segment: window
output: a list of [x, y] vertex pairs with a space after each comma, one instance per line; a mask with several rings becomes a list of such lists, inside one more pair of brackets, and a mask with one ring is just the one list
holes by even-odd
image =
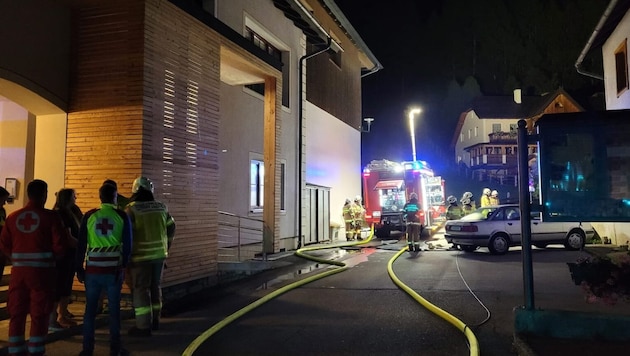
[[518, 124], [510, 124], [510, 133], [515, 134], [518, 132]]
[[280, 208], [281, 212], [286, 210], [285, 205], [285, 170], [286, 170], [285, 166], [286, 166], [284, 162], [283, 161], [280, 165], [280, 172], [281, 170], [280, 179]]
[[201, 8], [206, 12], [213, 15], [214, 17], [216, 8], [215, 4], [215, 0], [194, 0], [195, 5]]
[[253, 212], [258, 212], [262, 211], [264, 199], [264, 163], [259, 160], [250, 160], [250, 210]]
[[464, 140], [464, 134], [462, 133], [460, 133], [460, 142], [463, 142]]
[[474, 129], [474, 136], [477, 137], [478, 135], [478, 129], [477, 125]]
[[470, 128], [468, 131], [468, 139], [471, 139], [471, 134], [472, 130]]
[[501, 132], [501, 124], [492, 124], [492, 131], [493, 133], [500, 132]]
[[[262, 160], [252, 159], [250, 162], [250, 212], [261, 212], [264, 205], [264, 163]], [[285, 179], [286, 163], [281, 161], [280, 166], [280, 210], [285, 211], [285, 191], [286, 177]]]
[[624, 40], [615, 52], [616, 83], [617, 89], [617, 93], [619, 94], [627, 89], [628, 89], [628, 74], [627, 51], [627, 40]]
[[[250, 28], [246, 26], [246, 32], [245, 37], [257, 46], [278, 60], [283, 63], [282, 70], [282, 105], [289, 108], [289, 97], [290, 79], [289, 75], [290, 67], [290, 53], [287, 51], [282, 51], [268, 41]], [[264, 83], [259, 83], [257, 84], [245, 85], [248, 89], [252, 90], [261, 95], [264, 95]]]

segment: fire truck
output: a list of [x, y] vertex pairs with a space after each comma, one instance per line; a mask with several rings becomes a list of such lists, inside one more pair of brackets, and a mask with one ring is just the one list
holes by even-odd
[[[434, 214], [429, 209], [431, 205], [427, 188], [434, 185], [427, 185], [427, 178], [434, 178], [434, 172], [425, 161], [394, 162], [387, 160], [372, 160], [363, 170], [363, 202], [366, 213], [365, 217], [368, 224], [374, 224], [375, 237], [388, 238], [392, 231], [399, 231], [404, 233], [406, 229], [402, 209], [408, 200], [411, 193], [416, 193], [422, 209], [419, 214], [421, 225], [426, 226], [431, 223]], [[439, 178], [442, 195], [442, 205], [444, 205], [443, 181]], [[436, 189], [432, 189], [431, 194], [437, 194]], [[440, 199], [433, 199], [437, 203]]]

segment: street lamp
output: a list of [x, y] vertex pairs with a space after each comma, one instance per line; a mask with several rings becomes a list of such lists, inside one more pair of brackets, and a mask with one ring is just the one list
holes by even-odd
[[415, 134], [414, 119], [414, 115], [418, 115], [423, 111], [419, 108], [413, 108], [409, 110], [409, 124], [411, 137], [412, 149], [412, 155], [413, 161], [416, 161], [416, 153]]
[[371, 125], [372, 123], [375, 119], [371, 117], [370, 117], [363, 118], [363, 122], [364, 120], [366, 124], [366, 128], [365, 129], [363, 124], [362, 123], [361, 128], [361, 132], [370, 132]]

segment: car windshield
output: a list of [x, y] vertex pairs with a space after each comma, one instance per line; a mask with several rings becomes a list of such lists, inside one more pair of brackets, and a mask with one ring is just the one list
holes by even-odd
[[464, 216], [459, 220], [466, 221], [478, 221], [485, 220], [492, 216], [492, 215], [497, 209], [497, 207], [482, 207], [484, 208], [479, 208], [469, 214]]

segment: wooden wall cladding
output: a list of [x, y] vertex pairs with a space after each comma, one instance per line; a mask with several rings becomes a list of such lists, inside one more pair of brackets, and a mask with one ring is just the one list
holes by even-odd
[[217, 275], [218, 171], [219, 89], [219, 40], [218, 35], [167, 1], [153, 0], [132, 0], [90, 3], [74, 10], [73, 66], [71, 107], [68, 117], [68, 137], [65, 185], [77, 190], [79, 204], [84, 211], [99, 205], [98, 188], [105, 178], [116, 179], [122, 194], [129, 195], [133, 179], [141, 174], [154, 181], [156, 198], [166, 203], [177, 224], [176, 238], [167, 261], [169, 267], [164, 273], [164, 285], [172, 285]]

